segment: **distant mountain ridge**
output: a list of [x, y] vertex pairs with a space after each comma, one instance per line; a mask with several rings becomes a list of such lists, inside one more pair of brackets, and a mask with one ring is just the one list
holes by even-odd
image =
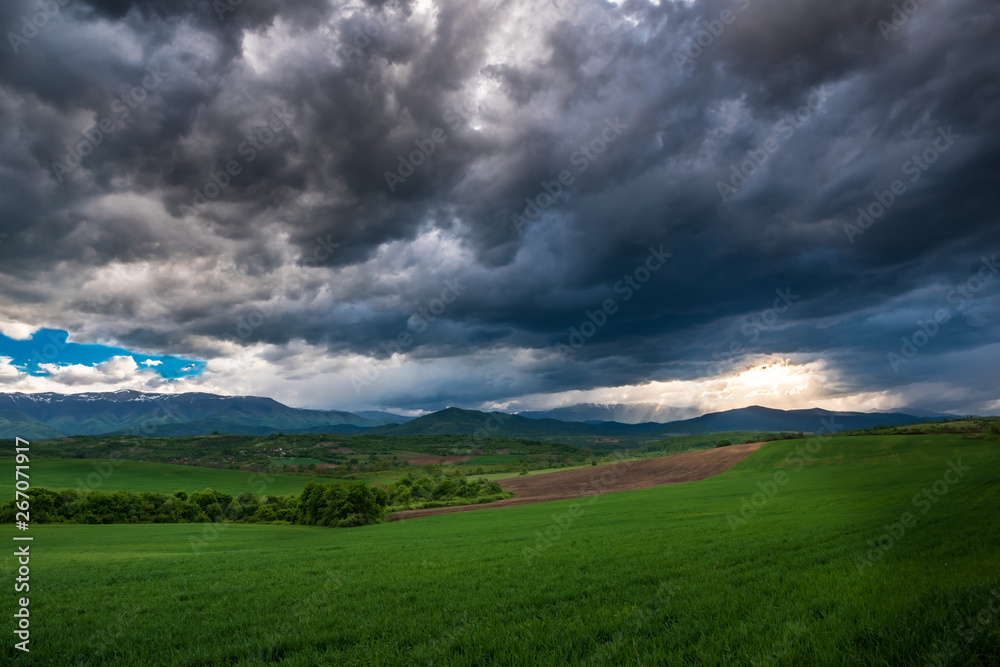
[[395, 422], [387, 419], [371, 420], [349, 412], [309, 410], [288, 407], [270, 398], [242, 396], [222, 396], [206, 393], [157, 394], [124, 390], [113, 392], [96, 392], [66, 395], [50, 393], [28, 394], [22, 393], [0, 394], [0, 437], [44, 438], [121, 433], [167, 436], [201, 435], [218, 432], [249, 435], [262, 435], [277, 432], [352, 432]]
[[[545, 410], [529, 410], [516, 412], [518, 415], [534, 419], [555, 419], [564, 421], [595, 422], [614, 421], [627, 424], [646, 423], [650, 422], [669, 423], [698, 417], [699, 413], [691, 408], [677, 408], [654, 403], [614, 404], [580, 403], [572, 405]], [[937, 418], [951, 418], [955, 415], [917, 408], [900, 408], [884, 414], [903, 414], [930, 419]], [[880, 414], [878, 413], [854, 413], [858, 414]]]
[[450, 408], [416, 418], [405, 424], [375, 428], [370, 432], [394, 436], [460, 434], [515, 438], [548, 438], [564, 435], [579, 435], [601, 437], [612, 437], [620, 435], [643, 435], [668, 437], [672, 435], [697, 435], [728, 431], [794, 431], [815, 432], [821, 428], [831, 431], [859, 429], [884, 424], [893, 425], [925, 422], [923, 417], [898, 413], [833, 412], [817, 408], [787, 411], [757, 406], [707, 414], [690, 419], [664, 423], [625, 424], [612, 421], [585, 422], [526, 417], [519, 414], [494, 413]]
[[383, 421], [387, 420], [397, 423], [404, 423], [414, 418], [397, 414], [392, 412], [379, 410], [367, 410], [365, 411], [356, 411], [353, 413], [366, 419], [377, 421]]
[[205, 393], [161, 394], [125, 391], [72, 394], [0, 394], [0, 438], [39, 438], [128, 433], [161, 437], [211, 434], [215, 431], [243, 435], [264, 435], [272, 433], [311, 433], [372, 434], [396, 436], [457, 434], [490, 437], [549, 439], [566, 436], [587, 436], [591, 437], [699, 435], [725, 431], [815, 431], [825, 425], [829, 431], [866, 428], [880, 424], [906, 424], [923, 422], [926, 417], [902, 413], [833, 412], [816, 408], [787, 411], [756, 406], [706, 414], [694, 418], [670, 422], [621, 423], [616, 421], [566, 421], [495, 412], [489, 413], [452, 407], [413, 419], [381, 411], [369, 411], [362, 415], [346, 411], [296, 409], [265, 397], [223, 396]]
[[517, 412], [518, 415], [534, 419], [542, 419], [546, 418], [567, 421], [600, 422], [613, 421], [624, 423], [645, 423], [652, 422], [667, 423], [679, 419], [697, 416], [698, 412], [693, 409], [680, 409], [653, 403], [619, 404], [578, 403], [578, 404], [545, 410], [528, 410]]
[[370, 430], [374, 434], [396, 436], [460, 434], [487, 437], [540, 438], [564, 435], [605, 436], [648, 433], [660, 430], [665, 425], [656, 423], [644, 424], [623, 424], [615, 422], [605, 422], [594, 424], [582, 422], [567, 422], [551, 419], [531, 419], [519, 415], [497, 412], [484, 412], [450, 407], [443, 410], [416, 418], [404, 424], [380, 427]]
[[868, 428], [882, 424], [895, 425], [924, 422], [927, 418], [901, 413], [834, 412], [818, 408], [793, 410], [784, 410], [755, 406], [707, 414], [694, 418], [672, 422], [665, 425], [663, 433], [681, 433], [698, 434], [736, 430], [765, 431], [794, 431], [815, 432], [823, 426], [827, 432]]

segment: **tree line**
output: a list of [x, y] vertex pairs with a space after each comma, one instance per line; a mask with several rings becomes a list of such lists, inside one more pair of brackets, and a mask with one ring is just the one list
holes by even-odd
[[[495, 482], [451, 477], [435, 479], [410, 474], [388, 486], [371, 486], [360, 481], [307, 484], [299, 495], [256, 495], [246, 492], [236, 495], [209, 489], [189, 494], [183, 491], [168, 495], [154, 492], [53, 490], [42, 487], [29, 488], [31, 522], [38, 523], [114, 524], [121, 523], [192, 523], [205, 522], [278, 523], [340, 527], [358, 526], [381, 522], [389, 514], [396, 511], [461, 504], [486, 503], [512, 496]], [[0, 507], [0, 522], [13, 522], [18, 508], [13, 499]]]

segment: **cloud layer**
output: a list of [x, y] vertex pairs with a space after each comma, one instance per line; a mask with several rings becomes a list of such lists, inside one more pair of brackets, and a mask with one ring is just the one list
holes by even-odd
[[[266, 394], [307, 407], [432, 409], [452, 404], [545, 407], [583, 400], [665, 402], [683, 409], [809, 403], [864, 409], [916, 406], [986, 412], [1000, 400], [998, 298], [1000, 139], [998, 8], [992, 1], [815, 3], [766, 0], [696, 2], [322, 2], [244, 3], [77, 1], [46, 15], [26, 0], [3, 3], [0, 22], [8, 34], [0, 58], [0, 203], [5, 213], [0, 238], [1, 332], [18, 339], [41, 327], [66, 330], [77, 343], [113, 342], [132, 351], [207, 360], [204, 375], [165, 387]], [[124, 387], [162, 381], [151, 368], [100, 370]], [[790, 370], [757, 391], [740, 384], [749, 369], [766, 365]], [[88, 375], [63, 369], [45, 380], [75, 391]], [[40, 380], [0, 371], [6, 386], [32, 387]], [[715, 387], [742, 387], [720, 400]]]

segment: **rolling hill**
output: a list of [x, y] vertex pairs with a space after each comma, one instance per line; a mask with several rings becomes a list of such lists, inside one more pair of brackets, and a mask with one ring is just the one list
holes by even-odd
[[[612, 404], [580, 403], [546, 410], [529, 410], [517, 412], [519, 416], [535, 419], [553, 419], [574, 422], [602, 422], [613, 421], [628, 424], [646, 423], [650, 422], [669, 423], [690, 419], [698, 415], [697, 409], [689, 408], [680, 408], [652, 403]], [[957, 415], [938, 412], [921, 408], [906, 407], [891, 411], [892, 413], [931, 419], [953, 418]]]
[[927, 418], [901, 413], [835, 412], [817, 408], [796, 410], [782, 410], [757, 406], [705, 414], [695, 418], [671, 422], [665, 425], [662, 433], [701, 434], [734, 430], [769, 431], [796, 431], [813, 432], [827, 424], [826, 431], [839, 431], [869, 428], [880, 424], [897, 425], [923, 422]]
[[262, 435], [278, 432], [352, 432], [391, 423], [390, 419], [370, 420], [349, 412], [308, 410], [291, 408], [269, 398], [236, 396], [221, 396], [205, 393], [157, 394], [125, 391], [70, 394], [40, 393], [36, 394], [14, 393], [0, 394], [0, 438], [45, 438], [120, 433], [167, 436], [202, 435], [216, 431], [235, 434]]
[[124, 391], [67, 395], [50, 393], [28, 394], [0, 394], [0, 438], [52, 438], [79, 435], [127, 434], [172, 437], [210, 434], [216, 432], [243, 435], [330, 433], [349, 435], [371, 434], [389, 436], [460, 435], [551, 440], [557, 438], [662, 438], [678, 435], [698, 435], [730, 431], [815, 431], [827, 423], [827, 431], [865, 429], [879, 424], [894, 425], [921, 423], [924, 417], [901, 413], [834, 412], [818, 409], [787, 411], [757, 406], [706, 414], [695, 418], [665, 423], [649, 422], [633, 424], [610, 421], [564, 421], [495, 412], [489, 413], [452, 407], [413, 419], [382, 412], [359, 414], [333, 410], [309, 410], [289, 407], [269, 398], [190, 393], [172, 395]]
[[528, 418], [524, 416], [449, 408], [414, 419], [404, 424], [375, 428], [372, 433], [395, 436], [458, 434], [516, 438], [523, 437], [540, 439], [564, 436], [585, 436], [602, 437], [633, 436], [668, 437], [674, 435], [695, 435], [731, 431], [795, 431], [814, 432], [826, 425], [826, 431], [855, 430], [883, 424], [889, 425], [921, 423], [925, 418], [899, 413], [835, 412], [819, 409], [785, 411], [757, 406], [707, 414], [696, 418], [666, 423], [623, 424], [618, 422], [568, 422], [551, 419]]
[[371, 432], [392, 436], [461, 434], [488, 437], [529, 438], [541, 438], [568, 435], [601, 436], [650, 433], [659, 431], [664, 425], [655, 423], [643, 424], [623, 424], [615, 422], [604, 422], [595, 424], [582, 422], [567, 422], [551, 419], [535, 419], [499, 412], [484, 412], [450, 407], [443, 410], [416, 418], [404, 424], [374, 428]]

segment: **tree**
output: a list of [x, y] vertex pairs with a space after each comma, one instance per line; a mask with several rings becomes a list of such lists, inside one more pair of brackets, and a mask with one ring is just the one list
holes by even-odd
[[445, 479], [437, 485], [432, 494], [432, 498], [435, 500], [441, 500], [455, 495], [458, 489], [454, 481], [450, 479]]
[[730, 440], [726, 439], [719, 439], [721, 440], [717, 441], [715, 447], [721, 447], [730, 446], [733, 444]]

